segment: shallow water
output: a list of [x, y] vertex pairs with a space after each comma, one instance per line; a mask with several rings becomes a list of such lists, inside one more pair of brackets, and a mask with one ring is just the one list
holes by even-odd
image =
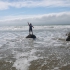
[[34, 29], [34, 34], [38, 37], [34, 40], [32, 39], [28, 39], [24, 38], [28, 35], [28, 31], [27, 27], [25, 30], [25, 27], [13, 27], [14, 29], [12, 30], [12, 26], [9, 30], [9, 27], [5, 27], [5, 29], [1, 29], [3, 28], [1, 26], [0, 33], [0, 70], [70, 70], [70, 42], [66, 42], [66, 37], [67, 39], [66, 33], [70, 31], [70, 26], [58, 26], [60, 27], [56, 26], [36, 26], [36, 29]]

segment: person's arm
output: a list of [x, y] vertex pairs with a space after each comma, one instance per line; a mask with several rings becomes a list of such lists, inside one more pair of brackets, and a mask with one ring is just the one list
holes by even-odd
[[35, 27], [31, 24], [31, 25], [33, 28]]
[[33, 24], [32, 27], [34, 28]]
[[28, 25], [31, 25], [29, 23], [28, 21]]

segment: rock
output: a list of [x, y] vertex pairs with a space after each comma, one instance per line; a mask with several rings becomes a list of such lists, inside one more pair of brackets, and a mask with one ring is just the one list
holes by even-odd
[[67, 36], [68, 36], [66, 40], [66, 41], [70, 41], [70, 33], [68, 33]]
[[66, 36], [70, 36], [70, 32], [66, 34]]
[[70, 36], [70, 33], [68, 33], [68, 36]]
[[32, 34], [31, 34], [26, 37], [27, 38], [36, 38], [36, 36]]
[[70, 41], [70, 36], [68, 36], [66, 40], [66, 41]]

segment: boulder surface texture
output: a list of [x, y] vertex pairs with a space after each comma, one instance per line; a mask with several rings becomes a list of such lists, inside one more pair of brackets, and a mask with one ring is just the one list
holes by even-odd
[[68, 36], [66, 40], [66, 41], [70, 41], [70, 32], [66, 35]]
[[68, 36], [66, 40], [66, 41], [70, 41], [70, 36]]
[[32, 34], [30, 34], [25, 38], [36, 38], [36, 36]]

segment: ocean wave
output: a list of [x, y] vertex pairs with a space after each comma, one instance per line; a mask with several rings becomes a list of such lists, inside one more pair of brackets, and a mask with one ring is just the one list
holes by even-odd
[[[12, 70], [10, 69], [14, 70], [12, 69], [17, 70], [47, 70], [45, 69], [50, 70], [64, 70], [66, 68], [68, 70], [70, 61], [70, 42], [66, 42], [65, 40], [66, 38], [66, 34], [69, 30], [69, 27], [67, 26], [63, 27], [63, 26], [60, 27], [56, 26], [52, 27], [48, 26], [35, 26], [36, 29], [38, 29], [34, 31], [34, 35], [35, 34], [37, 38], [35, 40], [31, 39], [26, 39], [27, 34], [28, 36], [28, 31], [24, 31], [27, 30], [28, 30], [28, 26], [25, 26], [25, 29], [24, 26], [20, 26], [22, 27], [5, 27], [6, 30], [7, 30], [9, 31], [4, 31], [0, 31], [0, 66], [1, 64], [0, 70], [7, 68], [7, 69]], [[63, 65], [68, 64], [65, 66]], [[19, 30], [24, 30], [22, 31]], [[2, 29], [3, 30], [3, 26]], [[11, 30], [10, 32], [9, 30]], [[13, 31], [12, 33], [12, 29]], [[15, 31], [16, 30], [18, 31]]]
[[[2, 26], [4, 27], [0, 27], [0, 31], [19, 31], [28, 30], [30, 28], [27, 26]], [[58, 28], [56, 29], [63, 28], [70, 28], [70, 25], [50, 25], [46, 26], [34, 26], [34, 30], [47, 29], [55, 29]]]

